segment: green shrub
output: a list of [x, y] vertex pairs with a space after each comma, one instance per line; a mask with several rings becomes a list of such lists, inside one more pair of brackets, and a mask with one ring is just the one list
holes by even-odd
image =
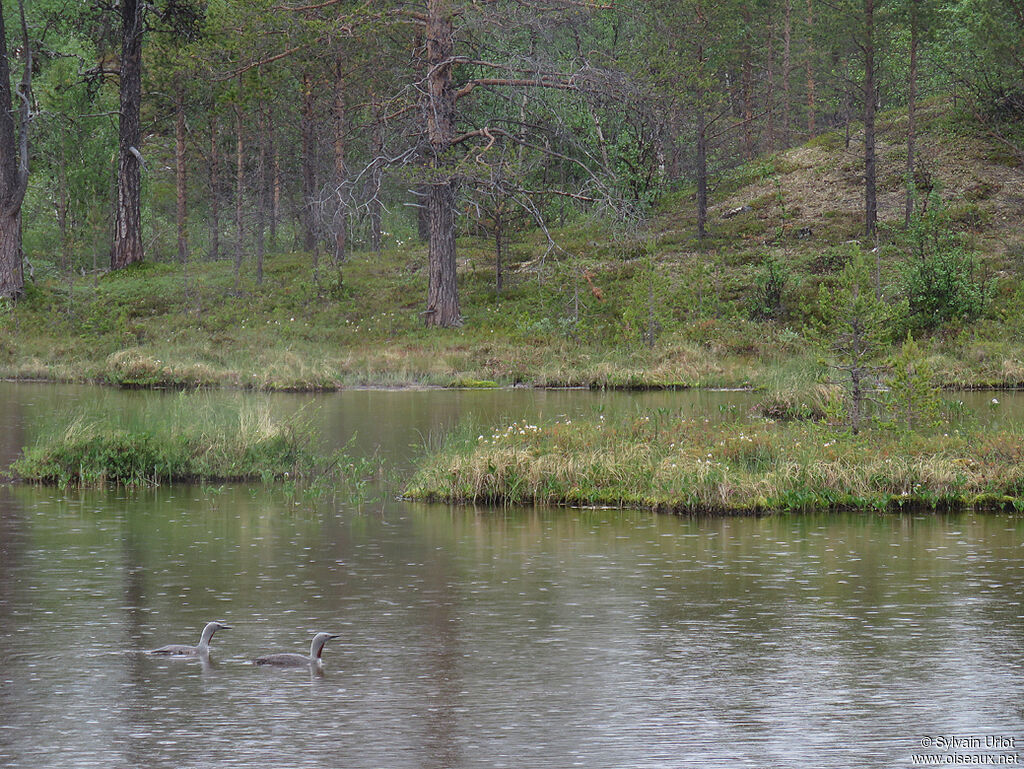
[[909, 334], [898, 353], [890, 358], [891, 374], [888, 381], [886, 404], [894, 422], [908, 429], [921, 426], [932, 426], [937, 423], [942, 407], [942, 402], [933, 383], [934, 372], [917, 343]]
[[902, 273], [903, 291], [909, 307], [909, 324], [912, 329], [929, 330], [949, 322], [966, 322], [979, 317], [984, 310], [992, 293], [992, 286], [984, 284], [975, 277], [976, 263], [974, 255], [966, 250], [953, 230], [950, 218], [938, 195], [933, 194], [923, 212], [916, 214], [912, 220], [908, 235], [910, 254]]
[[778, 320], [783, 316], [785, 291], [792, 280], [792, 273], [789, 267], [776, 258], [772, 253], [768, 252], [763, 258], [760, 271], [755, 280], [755, 286], [749, 302], [749, 309], [752, 320]]

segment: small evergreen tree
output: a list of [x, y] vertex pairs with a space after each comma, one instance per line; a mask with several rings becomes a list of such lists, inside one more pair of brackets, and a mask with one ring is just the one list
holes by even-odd
[[903, 303], [896, 304], [875, 289], [871, 260], [867, 254], [860, 253], [846, 265], [839, 277], [838, 283], [834, 288], [822, 287], [819, 297], [820, 312], [828, 330], [833, 361], [830, 366], [843, 375], [840, 381], [847, 393], [847, 421], [853, 433], [857, 435], [866, 416], [867, 404], [880, 389], [879, 377], [885, 367], [882, 363], [882, 354], [890, 339], [893, 325], [903, 309]]
[[974, 255], [966, 250], [953, 228], [949, 215], [937, 192], [928, 197], [928, 204], [913, 214], [908, 232], [909, 258], [902, 271], [903, 291], [908, 303], [910, 326], [915, 329], [928, 330], [950, 321], [966, 322], [976, 318], [983, 312], [991, 293], [991, 287], [982, 284], [975, 276], [976, 267]]
[[941, 401], [933, 384], [934, 371], [923, 354], [917, 343], [909, 333], [899, 352], [891, 358], [891, 376], [889, 380], [888, 405], [894, 420], [908, 428], [933, 425], [938, 421], [941, 408]]

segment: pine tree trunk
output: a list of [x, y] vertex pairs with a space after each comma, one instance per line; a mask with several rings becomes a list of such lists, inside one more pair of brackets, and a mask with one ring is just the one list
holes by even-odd
[[[707, 210], [707, 183], [708, 179], [707, 158], [707, 144], [705, 106], [705, 93], [703, 84], [698, 82], [693, 89], [696, 118], [696, 157], [697, 191], [696, 197], [697, 211], [697, 231], [698, 239], [702, 245], [706, 234]], [[698, 73], [702, 73], [706, 62], [703, 38], [698, 36], [695, 53], [695, 62]], [[698, 20], [703, 24], [707, 24], [698, 8]], [[749, 11], [745, 11], [745, 19], [749, 22]], [[745, 120], [745, 124], [749, 127], [749, 121]]]
[[184, 94], [184, 86], [178, 82], [175, 94], [175, 108], [176, 112], [175, 129], [176, 197], [176, 216], [178, 259], [183, 264], [187, 262], [189, 253], [187, 227], [187, 207], [186, 132]]
[[111, 269], [119, 269], [143, 260], [143, 248], [141, 226], [141, 139], [140, 118], [141, 96], [141, 61], [145, 3], [140, 0], [121, 0], [121, 12], [123, 33], [120, 78], [119, 154], [117, 194], [115, 208], [113, 240], [111, 254]]
[[910, 39], [908, 89], [908, 120], [906, 178], [905, 225], [909, 227], [914, 208], [915, 186], [916, 114], [917, 74], [917, 58], [919, 39], [919, 21], [918, 16], [919, 0], [911, 0], [910, 11]]
[[219, 256], [220, 222], [219, 171], [218, 126], [216, 115], [211, 115], [210, 130], [210, 151], [209, 174], [210, 198], [210, 237], [209, 260], [217, 260]]
[[[24, 283], [21, 226], [21, 208], [27, 184], [27, 118], [26, 109], [22, 109], [20, 130], [15, 126], [8, 52], [6, 48], [0, 51], [0, 298], [16, 299], [24, 293]], [[26, 69], [22, 83], [30, 82], [31, 72], [31, 53], [26, 49]], [[0, 3], [0, 41], [6, 40], [2, 3]]]
[[60, 263], [62, 269], [66, 271], [71, 269], [71, 257], [69, 231], [69, 221], [70, 201], [68, 193], [67, 170], [67, 158], [63, 143], [59, 151], [57, 175], [57, 187], [56, 214], [59, 234], [61, 258]]
[[24, 284], [21, 229], [21, 215], [19, 206], [16, 212], [0, 211], [0, 298], [17, 299], [24, 291]]
[[742, 18], [744, 23], [744, 29], [743, 33], [745, 41], [742, 47], [742, 68], [741, 81], [743, 116], [743, 146], [745, 159], [749, 160], [753, 159], [755, 152], [753, 133], [753, 68], [751, 48], [749, 38], [751, 32], [752, 20], [749, 8], [743, 4]]
[[452, 59], [454, 44], [453, 20], [448, 0], [428, 0], [426, 28], [427, 70], [426, 95], [423, 105], [423, 112], [430, 149], [431, 178], [428, 184], [427, 211], [429, 230], [429, 282], [427, 308], [424, 315], [427, 326], [452, 327], [462, 324], [457, 290], [455, 220], [456, 183], [445, 167], [447, 160], [445, 156], [455, 137], [455, 93], [452, 80]]
[[302, 83], [303, 87], [300, 125], [301, 141], [302, 187], [302, 242], [304, 250], [313, 254], [316, 249], [315, 202], [316, 190], [314, 116], [314, 98], [311, 81], [308, 74], [303, 74]]
[[[235, 226], [236, 234], [233, 270], [234, 274], [234, 283], [233, 292], [238, 293], [240, 285], [240, 277], [244, 251], [244, 155], [243, 122], [241, 106], [236, 105], [235, 109], [236, 131], [236, 178], [235, 201]], [[239, 95], [243, 91], [239, 87]]]
[[865, 134], [864, 147], [865, 182], [865, 235], [871, 237], [875, 236], [877, 221], [876, 175], [876, 151], [875, 118], [876, 106], [875, 89], [874, 10], [874, 0], [864, 0], [865, 32], [864, 54], [865, 58], [865, 68], [863, 98], [864, 102], [864, 130]]
[[708, 180], [707, 157], [706, 123], [703, 105], [698, 105], [696, 112], [697, 198], [697, 229], [698, 239], [702, 241], [706, 236], [706, 228], [708, 201], [707, 194]]
[[499, 296], [503, 289], [503, 218], [500, 210], [495, 213], [495, 255], [496, 259], [495, 280], [495, 286], [496, 292]]
[[275, 124], [273, 117], [269, 117], [267, 131], [267, 147], [269, 162], [267, 187], [269, 198], [269, 248], [277, 250], [277, 231], [279, 214], [280, 188], [281, 183]]
[[347, 214], [344, 197], [344, 189], [346, 173], [345, 158], [346, 138], [345, 87], [344, 78], [343, 59], [339, 50], [336, 63], [333, 113], [334, 123], [334, 139], [333, 143], [334, 165], [334, 183], [337, 208], [334, 223], [334, 249], [332, 261], [337, 269], [345, 260], [347, 255]]
[[261, 117], [260, 121], [258, 141], [258, 154], [256, 174], [257, 184], [257, 192], [255, 226], [256, 246], [256, 283], [259, 287], [263, 282], [263, 274], [265, 250], [265, 225], [268, 195], [267, 178], [267, 158], [266, 135], [265, 127], [269, 120], [260, 106], [258, 110]]
[[774, 151], [776, 147], [776, 115], [775, 92], [775, 69], [774, 24], [769, 24], [767, 30], [767, 36], [766, 43], [767, 47], [766, 122], [766, 142], [768, 151]]
[[815, 107], [814, 47], [813, 48], [814, 31], [813, 0], [807, 0], [807, 28], [808, 26], [806, 49], [807, 110], [807, 127], [808, 139], [813, 138], [816, 134]]
[[790, 117], [791, 113], [790, 92], [790, 80], [792, 67], [791, 50], [792, 12], [793, 4], [792, 0], [786, 0], [785, 5], [783, 33], [782, 93], [781, 118], [782, 118], [781, 133], [782, 147], [788, 147], [790, 142]]
[[370, 177], [370, 197], [368, 205], [369, 210], [370, 228], [369, 236], [371, 249], [376, 253], [380, 253], [382, 246], [382, 204], [380, 198], [382, 186], [382, 175], [380, 159], [383, 153], [383, 133], [380, 110], [375, 107], [375, 117], [372, 129], [372, 136], [373, 156], [375, 160]]
[[429, 279], [428, 300], [425, 321], [428, 326], [453, 327], [461, 325], [462, 321], [457, 293], [455, 227], [454, 219], [456, 186], [454, 180], [443, 183], [433, 183], [428, 188], [427, 206], [430, 228], [428, 275]]

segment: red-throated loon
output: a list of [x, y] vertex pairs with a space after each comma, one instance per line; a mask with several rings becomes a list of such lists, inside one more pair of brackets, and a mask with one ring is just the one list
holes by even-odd
[[277, 653], [259, 657], [254, 660], [254, 664], [285, 667], [318, 666], [322, 664], [321, 658], [323, 647], [327, 641], [339, 638], [341, 636], [322, 632], [316, 634], [312, 639], [309, 657], [296, 653]]
[[222, 629], [228, 629], [232, 627], [217, 620], [209, 623], [203, 629], [199, 643], [195, 646], [176, 644], [169, 645], [147, 652], [151, 654], [186, 656], [204, 656], [209, 654], [211, 639], [216, 631]]

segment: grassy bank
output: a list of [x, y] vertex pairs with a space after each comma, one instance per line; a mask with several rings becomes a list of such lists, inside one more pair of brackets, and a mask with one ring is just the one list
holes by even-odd
[[12, 475], [21, 481], [63, 486], [153, 486], [171, 483], [205, 483], [227, 481], [282, 481], [305, 483], [339, 482], [345, 480], [346, 473], [363, 471], [341, 454], [325, 457], [317, 453], [309, 424], [301, 414], [285, 419], [275, 419], [267, 409], [253, 406], [216, 407], [192, 396], [179, 398], [173, 408], [160, 408], [130, 419], [84, 412], [52, 417], [51, 422], [40, 429], [40, 436], [11, 467]]
[[857, 436], [818, 423], [772, 422], [716, 424], [659, 411], [619, 419], [598, 414], [585, 420], [558, 421], [540, 425], [515, 423], [486, 434], [454, 440], [439, 454], [427, 457], [405, 491], [410, 498], [463, 503], [605, 505], [647, 508], [674, 513], [747, 513], [823, 509], [859, 509], [886, 510], [915, 506], [941, 508], [972, 506], [1024, 510], [1024, 428], [985, 432], [967, 426], [946, 432], [914, 433], [882, 428]]

